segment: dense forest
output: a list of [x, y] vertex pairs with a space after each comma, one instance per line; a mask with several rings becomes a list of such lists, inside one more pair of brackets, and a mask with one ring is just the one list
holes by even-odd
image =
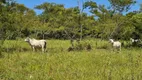
[[[30, 37], [34, 37], [40, 39], [52, 39], [50, 38], [57, 39], [82, 39], [87, 37], [105, 39], [112, 38], [117, 39], [128, 40], [131, 38], [142, 38], [142, 5], [140, 5], [140, 9], [136, 11], [132, 11], [132, 12], [129, 11], [134, 4], [137, 3], [136, 0], [107, 0], [110, 2], [110, 6], [108, 7], [104, 5], [98, 5], [95, 1], [91, 0], [87, 0], [83, 2], [79, 0], [77, 0], [78, 3], [82, 3], [82, 5], [76, 5], [76, 7], [69, 8], [65, 8], [63, 4], [50, 3], [46, 2], [42, 4], [38, 5], [35, 5], [35, 9], [41, 10], [43, 11], [42, 13], [37, 15], [35, 11], [32, 9], [26, 7], [25, 5], [17, 3], [15, 0], [0, 0], [0, 39], [4, 39], [2, 40], [9, 39], [13, 39], [23, 38], [28, 36]], [[91, 14], [92, 15], [89, 15], [83, 10], [88, 9]]]

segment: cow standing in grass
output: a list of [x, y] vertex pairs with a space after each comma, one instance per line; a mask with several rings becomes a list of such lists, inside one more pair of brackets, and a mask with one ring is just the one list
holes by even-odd
[[140, 48], [141, 44], [141, 40], [140, 39], [136, 39], [130, 38], [131, 42], [132, 42], [132, 46], [139, 46]]
[[42, 48], [42, 52], [45, 52], [46, 46], [46, 40], [40, 40], [32, 39], [28, 37], [24, 40], [27, 42], [28, 42], [33, 50], [34, 52], [36, 49], [37, 48]]
[[117, 41], [112, 40], [114, 39], [109, 39], [109, 40], [112, 44], [113, 48], [117, 49], [117, 50], [121, 51], [121, 42]]

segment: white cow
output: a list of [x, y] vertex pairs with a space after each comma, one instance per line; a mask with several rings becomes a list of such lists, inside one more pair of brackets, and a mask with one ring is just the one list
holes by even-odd
[[112, 44], [113, 48], [119, 49], [120, 52], [121, 50], [121, 42], [117, 41], [112, 40], [114, 39], [109, 39], [109, 40]]
[[32, 39], [28, 37], [24, 40], [29, 43], [33, 50], [34, 52], [36, 48], [42, 48], [42, 52], [45, 52], [46, 46], [46, 40], [37, 40], [33, 38], [34, 39]]
[[132, 45], [133, 46], [139, 46], [140, 48], [142, 41], [140, 39], [136, 39], [130, 38]]
[[132, 43], [136, 43], [140, 41], [141, 40], [137, 39], [130, 38], [130, 39]]

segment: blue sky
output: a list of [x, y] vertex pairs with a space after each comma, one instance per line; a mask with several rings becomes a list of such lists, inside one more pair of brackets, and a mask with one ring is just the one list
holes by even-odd
[[[39, 5], [45, 2], [53, 2], [59, 4], [64, 4], [65, 7], [68, 8], [72, 7], [77, 6], [77, 0], [16, 0], [17, 2], [18, 3], [23, 4], [27, 7], [33, 9], [35, 9], [33, 8], [37, 5]], [[132, 6], [130, 11], [140, 10], [139, 9], [140, 6], [138, 5], [142, 4], [142, 0], [136, 0], [137, 2], [138, 3]], [[109, 6], [110, 5], [108, 1], [109, 0], [93, 0], [98, 4], [105, 4], [103, 5]], [[35, 10], [37, 14], [39, 14], [43, 11], [38, 10]]]

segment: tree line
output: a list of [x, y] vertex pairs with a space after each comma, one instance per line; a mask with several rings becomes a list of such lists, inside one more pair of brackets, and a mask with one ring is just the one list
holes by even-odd
[[[95, 38], [106, 39], [110, 38], [127, 40], [131, 38], [142, 38], [142, 5], [140, 5], [140, 9], [135, 11], [129, 11], [133, 5], [137, 3], [136, 0], [108, 0], [110, 4], [110, 6], [108, 7], [104, 5], [98, 5], [95, 1], [91, 0], [87, 0], [83, 2], [82, 3], [82, 5], [78, 5], [74, 7], [69, 8], [65, 8], [64, 4], [59, 4], [46, 2], [35, 6], [34, 9], [42, 10], [43, 12], [42, 13], [37, 15], [35, 11], [34, 10], [29, 8], [22, 4], [17, 3], [15, 0], [0, 0], [0, 39], [3, 40], [8, 39], [12, 39], [14, 40], [18, 38], [23, 38], [29, 36], [41, 39], [51, 39], [49, 38], [58, 39], [82, 39], [88, 37]], [[87, 15], [89, 14], [83, 11], [86, 9], [90, 11], [91, 15]], [[80, 2], [78, 1], [82, 2], [80, 0], [77, 1]]]

